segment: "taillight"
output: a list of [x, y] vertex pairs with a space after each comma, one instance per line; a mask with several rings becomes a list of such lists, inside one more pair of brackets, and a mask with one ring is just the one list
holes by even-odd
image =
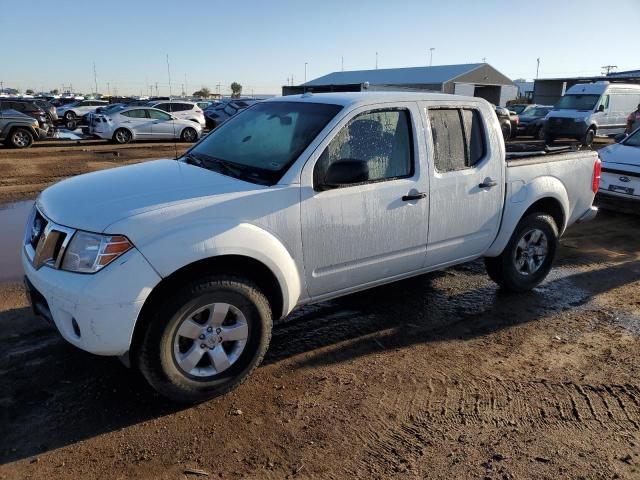
[[601, 161], [599, 157], [595, 161], [593, 171], [592, 190], [594, 194], [598, 192], [601, 175]]

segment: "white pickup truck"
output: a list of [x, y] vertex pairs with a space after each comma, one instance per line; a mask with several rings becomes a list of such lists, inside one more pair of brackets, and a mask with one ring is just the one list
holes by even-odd
[[508, 160], [498, 120], [490, 104], [481, 99], [435, 94], [369, 92], [282, 97], [255, 104], [208, 135], [178, 160], [161, 160], [73, 177], [46, 189], [38, 199], [26, 229], [22, 258], [26, 285], [34, 310], [52, 321], [64, 338], [81, 349], [100, 355], [125, 356], [161, 394], [181, 402], [197, 402], [228, 391], [244, 380], [260, 363], [269, 345], [273, 320], [287, 315], [295, 308], [482, 257], [491, 278], [508, 291], [529, 291], [547, 277], [562, 233], [571, 223], [594, 218], [593, 197], [598, 188], [600, 161], [592, 151], [544, 155]]

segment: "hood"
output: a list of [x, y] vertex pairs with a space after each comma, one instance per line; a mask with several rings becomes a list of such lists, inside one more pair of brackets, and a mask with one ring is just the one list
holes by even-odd
[[609, 163], [609, 164], [614, 163], [618, 164], [640, 166], [640, 147], [627, 146], [623, 144], [615, 144], [604, 148], [598, 152], [604, 166]]
[[594, 112], [591, 110], [585, 110], [563, 109], [554, 110], [549, 111], [547, 118], [562, 118], [575, 119], [577, 118], [582, 119], [591, 116]]
[[173, 160], [157, 160], [139, 164], [100, 171], [74, 177], [58, 183], [44, 190], [37, 201], [37, 205], [48, 218], [61, 225], [94, 232], [102, 232], [110, 225], [119, 220], [145, 212], [196, 199], [225, 193], [246, 191], [264, 187], [252, 184], [198, 167]]

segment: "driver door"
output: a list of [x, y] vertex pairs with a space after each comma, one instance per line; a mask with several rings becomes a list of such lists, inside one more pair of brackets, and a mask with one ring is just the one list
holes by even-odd
[[[393, 106], [383, 105], [358, 109], [340, 122], [307, 163], [302, 171], [302, 185], [301, 218], [305, 274], [310, 297], [316, 298], [374, 283], [422, 268], [425, 262], [428, 218], [427, 171], [419, 162], [424, 145], [419, 111], [412, 102]], [[366, 165], [366, 177], [357, 182], [336, 187], [328, 184], [332, 164], [347, 161], [354, 165]]]
[[179, 126], [175, 124], [172, 116], [165, 112], [155, 109], [147, 110], [149, 116], [152, 120], [152, 134], [155, 139], [172, 139], [178, 137], [180, 134]]

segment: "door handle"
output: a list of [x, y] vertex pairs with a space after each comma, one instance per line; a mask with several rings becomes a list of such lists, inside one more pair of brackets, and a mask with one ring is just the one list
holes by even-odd
[[479, 184], [479, 188], [491, 188], [496, 186], [497, 184], [498, 183], [489, 178], [488, 177], [485, 181]]
[[402, 201], [410, 201], [419, 200], [425, 198], [426, 198], [427, 194], [423, 192], [419, 193], [406, 195], [402, 197]]

